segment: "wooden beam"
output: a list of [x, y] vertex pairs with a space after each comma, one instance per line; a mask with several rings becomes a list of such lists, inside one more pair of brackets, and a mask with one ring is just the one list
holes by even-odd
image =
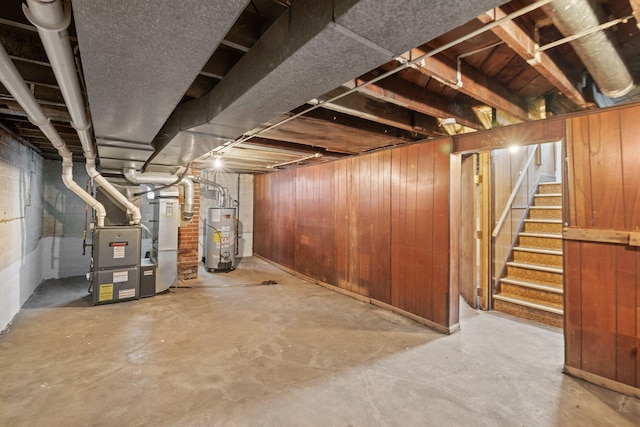
[[[457, 123], [475, 129], [485, 129], [470, 105], [457, 104], [454, 100], [449, 99], [408, 82], [396, 76], [392, 76], [357, 90], [362, 94], [391, 103], [437, 118], [455, 118]], [[352, 80], [342, 85], [350, 89], [359, 86], [370, 78]]]
[[[357, 93], [353, 93], [330, 103], [325, 103], [321, 104], [322, 108], [346, 114], [397, 128], [422, 134], [429, 136], [443, 136], [445, 133], [434, 117], [429, 116], [386, 102], [381, 101], [363, 96]], [[345, 92], [345, 88], [338, 88], [321, 97], [320, 101], [332, 98]]]
[[487, 151], [506, 148], [515, 145], [527, 145], [537, 143], [553, 142], [562, 140], [565, 136], [565, 119], [561, 118], [552, 118], [543, 120], [531, 121], [510, 126], [500, 127], [485, 131], [457, 135], [453, 136], [453, 152]]
[[321, 109], [317, 109], [273, 129], [263, 132], [260, 136], [264, 138], [322, 147], [328, 150], [355, 154], [379, 148], [401, 144], [415, 139], [406, 137], [406, 132], [398, 129], [394, 129], [353, 117]]
[[[531, 66], [579, 107], [585, 109], [590, 106], [579, 91], [568, 77], [564, 71], [559, 68], [546, 52], [533, 53], [537, 43], [530, 35], [513, 21], [507, 21], [491, 31], [501, 39], [520, 56], [528, 62]], [[487, 23], [501, 19], [507, 15], [501, 8], [496, 8], [479, 16], [480, 22]]]
[[[459, 82], [457, 75], [458, 67], [457, 63], [441, 55], [427, 58], [421, 63], [417, 64], [417, 68], [421, 73], [445, 82], [451, 87], [477, 100], [482, 103], [507, 113], [523, 121], [528, 120], [528, 106], [525, 99], [514, 93], [466, 63], [461, 62], [461, 78]], [[403, 55], [408, 61], [428, 53], [424, 49], [415, 48]]]
[[588, 241], [592, 242], [611, 243], [627, 245], [637, 246], [638, 232], [633, 232], [620, 230], [600, 229], [590, 229], [571, 227], [565, 227], [563, 230], [563, 237], [568, 240]]

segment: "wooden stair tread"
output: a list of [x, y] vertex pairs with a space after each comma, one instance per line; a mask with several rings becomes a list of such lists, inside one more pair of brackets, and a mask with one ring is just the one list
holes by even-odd
[[563, 310], [560, 308], [531, 301], [522, 298], [518, 298], [506, 296], [499, 294], [493, 296], [498, 300], [510, 303], [527, 307], [544, 311], [560, 315], [563, 315]]
[[558, 294], [564, 294], [562, 287], [556, 287], [539, 283], [532, 282], [519, 279], [514, 279], [509, 277], [505, 277], [500, 280], [500, 282], [504, 282], [513, 285], [525, 287], [534, 289], [542, 291], [550, 292]]
[[530, 209], [535, 210], [535, 209], [546, 210], [561, 210], [562, 208], [562, 206], [560, 205], [558, 206], [531, 206]]
[[543, 271], [553, 273], [562, 274], [564, 270], [560, 267], [554, 267], [543, 265], [533, 264], [518, 262], [508, 262], [507, 265], [513, 267], [534, 270]]
[[552, 238], [561, 239], [563, 238], [562, 234], [556, 233], [550, 233], [530, 232], [522, 232], [518, 234], [520, 235], [519, 236], [531, 237], [548, 238]]
[[550, 185], [559, 185], [563, 183], [561, 182], [541, 182], [537, 185], [541, 186]]
[[514, 251], [528, 252], [533, 253], [537, 253], [551, 255], [556, 255], [560, 256], [564, 255], [562, 250], [547, 249], [543, 248], [531, 247], [518, 246], [513, 248]]
[[562, 195], [562, 193], [536, 193], [535, 197], [561, 197]]
[[552, 219], [538, 218], [540, 219], [532, 218], [528, 218], [523, 221], [526, 223], [539, 223], [558, 224], [562, 224], [562, 219]]

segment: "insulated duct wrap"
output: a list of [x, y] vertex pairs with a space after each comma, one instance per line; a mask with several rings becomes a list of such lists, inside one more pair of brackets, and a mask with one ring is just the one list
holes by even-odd
[[[608, 31], [602, 30], [584, 36], [570, 42], [572, 46], [582, 61], [603, 94], [611, 98], [616, 98], [626, 95], [634, 86], [634, 81], [623, 59], [614, 36]], [[597, 0], [555, 0], [543, 7], [544, 12], [551, 18], [554, 24], [565, 37], [599, 26], [607, 20], [605, 13]]]

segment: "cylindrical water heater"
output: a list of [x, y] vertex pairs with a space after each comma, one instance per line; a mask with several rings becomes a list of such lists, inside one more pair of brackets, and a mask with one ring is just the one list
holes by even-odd
[[235, 269], [236, 245], [236, 208], [209, 207], [207, 211], [205, 251], [205, 268], [209, 271], [229, 271]]

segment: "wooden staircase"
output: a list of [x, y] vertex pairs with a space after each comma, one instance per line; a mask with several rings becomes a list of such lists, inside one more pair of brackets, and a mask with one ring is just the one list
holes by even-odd
[[506, 276], [500, 279], [499, 292], [494, 295], [494, 309], [520, 317], [537, 321], [563, 328], [563, 270], [562, 237], [562, 196], [560, 183], [540, 183], [523, 229], [518, 238], [518, 246], [513, 248], [513, 260], [507, 263]]

